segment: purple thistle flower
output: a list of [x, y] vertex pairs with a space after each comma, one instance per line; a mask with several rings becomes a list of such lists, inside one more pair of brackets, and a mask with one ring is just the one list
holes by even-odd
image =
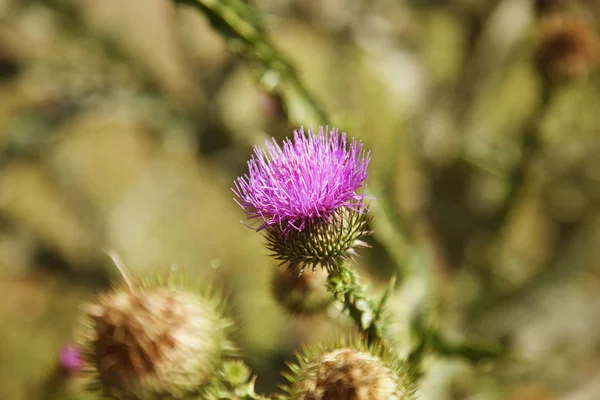
[[250, 220], [262, 220], [257, 230], [276, 228], [286, 237], [293, 230], [300, 232], [310, 223], [319, 220], [328, 220], [335, 211], [343, 207], [362, 213], [366, 208], [363, 203], [364, 195], [356, 193], [367, 176], [367, 168], [370, 158], [363, 148], [362, 142], [356, 142], [353, 138], [348, 146], [345, 132], [339, 134], [337, 129], [320, 128], [317, 135], [311, 127], [306, 135], [303, 128], [294, 132], [294, 140], [286, 139], [281, 148], [274, 139], [266, 142], [266, 150], [256, 145], [254, 154], [248, 164], [249, 172], [235, 181], [236, 202], [243, 208]]

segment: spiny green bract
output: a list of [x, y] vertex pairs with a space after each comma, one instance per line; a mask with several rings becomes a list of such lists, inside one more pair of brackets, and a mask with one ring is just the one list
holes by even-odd
[[268, 398], [255, 393], [254, 384], [256, 378], [252, 376], [249, 368], [240, 360], [235, 360], [224, 363], [217, 375], [213, 377], [212, 381], [208, 384], [197, 398], [199, 400], [268, 400]]
[[370, 218], [362, 212], [345, 207], [341, 207], [333, 212], [327, 219], [319, 219], [307, 222], [302, 231], [292, 230], [286, 234], [276, 227], [270, 229], [266, 235], [267, 247], [272, 253], [273, 257], [284, 263], [289, 263], [289, 268], [298, 269], [301, 273], [306, 267], [315, 270], [318, 266], [330, 272], [337, 269], [345, 261], [356, 254], [355, 249], [368, 246], [360, 239], [370, 233], [367, 228]]

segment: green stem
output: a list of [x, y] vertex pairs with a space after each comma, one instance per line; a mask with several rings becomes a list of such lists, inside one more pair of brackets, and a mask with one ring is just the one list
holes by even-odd
[[426, 317], [422, 315], [416, 317], [412, 324], [412, 329], [415, 335], [419, 336], [419, 342], [409, 355], [408, 362], [415, 372], [419, 375], [423, 356], [427, 353], [431, 353], [439, 356], [461, 358], [466, 360], [474, 364], [487, 360], [493, 360], [502, 357], [505, 353], [506, 349], [502, 346], [494, 346], [477, 344], [466, 342], [452, 342], [445, 338], [439, 330], [425, 322]]
[[329, 120], [320, 104], [301, 82], [294, 66], [275, 48], [266, 32], [260, 13], [248, 1], [238, 0], [221, 1], [217, 0], [175, 0], [175, 2], [189, 5], [195, 7], [208, 17], [210, 23], [222, 36], [226, 41], [231, 51], [244, 57], [254, 68], [259, 75], [258, 82], [263, 89], [269, 93], [279, 95], [284, 99], [287, 117], [297, 123], [315, 123], [323, 126]]
[[348, 312], [350, 316], [364, 335], [369, 344], [386, 344], [383, 337], [384, 327], [382, 321], [382, 315], [383, 307], [387, 298], [387, 293], [377, 305], [370, 297], [362, 285], [360, 284], [358, 275], [346, 265], [341, 265], [339, 268], [331, 273], [328, 278], [327, 287], [334, 297], [343, 303], [344, 310]]

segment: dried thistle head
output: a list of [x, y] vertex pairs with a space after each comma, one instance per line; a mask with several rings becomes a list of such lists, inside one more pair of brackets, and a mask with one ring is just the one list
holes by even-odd
[[598, 63], [600, 55], [600, 41], [594, 27], [589, 20], [583, 17], [563, 14], [555, 14], [542, 19], [540, 42], [536, 54], [536, 61], [541, 74], [550, 80], [556, 80], [586, 77]]
[[328, 274], [324, 269], [318, 269], [314, 271], [306, 271], [300, 274], [294, 269], [287, 267], [283, 267], [276, 268], [271, 283], [274, 296], [283, 307], [292, 314], [307, 315], [318, 313], [322, 311], [326, 308], [333, 302], [334, 298], [328, 291], [326, 285]]
[[288, 386], [284, 388], [290, 399], [301, 400], [413, 400], [415, 391], [412, 379], [406, 367], [394, 356], [380, 347], [369, 347], [361, 341], [355, 341], [351, 343], [341, 342], [334, 346], [306, 350], [303, 355], [298, 357], [298, 365], [290, 365], [291, 373], [286, 376], [289, 382]]
[[225, 335], [230, 323], [221, 316], [218, 302], [176, 287], [132, 286], [115, 289], [99, 296], [96, 302], [87, 307], [86, 317], [88, 328], [81, 340], [89, 370], [93, 373], [95, 388], [107, 395], [120, 399], [156, 399], [181, 398], [200, 389], [218, 371], [224, 356], [232, 349]]

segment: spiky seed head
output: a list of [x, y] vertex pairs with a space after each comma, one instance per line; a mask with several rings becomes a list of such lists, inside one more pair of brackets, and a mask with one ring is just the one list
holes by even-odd
[[536, 55], [536, 63], [542, 75], [548, 79], [555, 80], [569, 79], [586, 77], [597, 65], [600, 57], [600, 41], [594, 27], [588, 19], [580, 16], [561, 14], [555, 14], [547, 17], [542, 20], [540, 40]]
[[415, 391], [413, 381], [406, 367], [395, 357], [381, 348], [369, 347], [359, 341], [349, 344], [341, 343], [335, 346], [327, 348], [315, 348], [305, 351], [304, 355], [298, 357], [299, 364], [289, 366], [292, 372], [286, 376], [290, 383], [285, 389], [290, 399], [297, 400], [413, 400]]
[[289, 312], [293, 314], [304, 315], [309, 315], [321, 312], [325, 309], [333, 302], [334, 298], [327, 290], [326, 285], [328, 274], [324, 269], [318, 269], [314, 271], [309, 271], [299, 274], [297, 270], [287, 267], [275, 269], [272, 281], [272, 288], [274, 296], [283, 307]]
[[87, 307], [89, 331], [83, 340], [86, 350], [86, 359], [97, 381], [95, 386], [104, 393], [118, 399], [149, 399], [180, 398], [199, 389], [219, 369], [223, 355], [231, 348], [224, 332], [230, 323], [220, 315], [216, 303], [195, 294], [178, 289], [157, 287], [149, 289], [136, 288], [116, 289], [100, 296], [96, 303]]
[[269, 228], [266, 235], [267, 246], [274, 258], [288, 264], [290, 268], [301, 272], [306, 268], [314, 270], [320, 267], [330, 272], [335, 270], [345, 261], [356, 254], [355, 249], [368, 246], [361, 238], [369, 234], [367, 226], [370, 220], [364, 213], [353, 208], [343, 207], [336, 209], [327, 219], [318, 219], [307, 222], [302, 231], [292, 230], [286, 233], [277, 227]]

